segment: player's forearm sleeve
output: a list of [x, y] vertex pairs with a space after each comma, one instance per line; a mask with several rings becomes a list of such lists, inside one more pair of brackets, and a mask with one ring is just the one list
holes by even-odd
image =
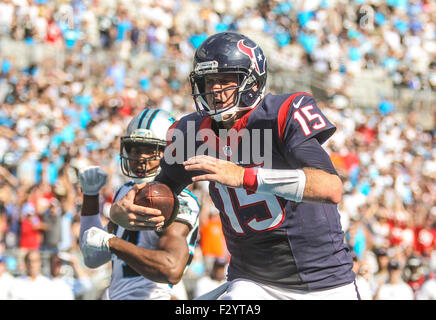
[[[87, 254], [82, 251], [84, 258], [85, 265], [90, 268], [96, 268], [111, 260], [111, 253], [105, 252], [96, 252], [92, 254]], [[80, 227], [79, 240], [80, 248], [82, 248], [82, 240], [84, 232], [90, 228], [94, 226], [104, 230], [106, 229], [102, 226], [99, 214], [88, 216], [80, 216]]]
[[279, 196], [285, 199], [297, 202], [301, 202], [303, 198], [303, 195], [306, 182], [306, 177], [304, 171], [299, 169], [275, 169], [253, 168], [246, 168], [244, 175], [244, 183], [243, 185], [246, 190], [254, 192], [272, 194]]

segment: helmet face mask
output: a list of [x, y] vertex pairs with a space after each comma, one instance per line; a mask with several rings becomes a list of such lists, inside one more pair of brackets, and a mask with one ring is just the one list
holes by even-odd
[[164, 148], [158, 141], [143, 141], [132, 139], [129, 137], [121, 137], [121, 168], [124, 175], [134, 179], [146, 179], [155, 176], [159, 168], [159, 163], [162, 157]]
[[[190, 75], [192, 94], [197, 110], [200, 114], [212, 116], [216, 121], [222, 121], [222, 114], [236, 114], [237, 112], [251, 109], [255, 107], [263, 97], [266, 81], [266, 59], [261, 49], [251, 40], [244, 36], [237, 33], [229, 32], [224, 32], [212, 36], [205, 40], [195, 53], [193, 70]], [[215, 97], [224, 92], [217, 90], [211, 90], [207, 91], [206, 80], [208, 76], [224, 77], [229, 74], [233, 74], [237, 75], [237, 85], [223, 90], [235, 90], [235, 96], [233, 105], [223, 108], [222, 101], [217, 101]]]
[[[192, 77], [194, 91], [193, 96], [198, 112], [202, 112], [212, 116], [215, 116], [223, 113], [227, 113], [231, 109], [235, 112], [251, 109], [251, 105], [247, 107], [243, 102], [241, 105], [241, 99], [251, 90], [255, 90], [256, 83], [252, 81], [248, 85], [249, 79], [245, 73], [218, 72], [213, 74], [207, 74], [203, 76], [196, 76]], [[220, 89], [212, 89], [210, 83], [214, 83], [224, 88]], [[234, 79], [230, 80], [231, 79], [230, 75], [234, 75]], [[230, 82], [234, 85], [229, 85]], [[222, 79], [229, 79], [227, 81]]]
[[175, 121], [174, 117], [164, 110], [158, 109], [144, 109], [143, 112], [134, 117], [130, 122], [125, 136], [121, 137], [120, 150], [120, 164], [123, 175], [131, 178], [138, 183], [153, 181], [160, 171], [160, 161], [167, 143], [166, 138], [166, 134], [168, 129]]

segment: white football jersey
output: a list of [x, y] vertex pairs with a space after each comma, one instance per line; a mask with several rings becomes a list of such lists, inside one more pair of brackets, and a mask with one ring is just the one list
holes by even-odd
[[[114, 254], [112, 254], [112, 274], [110, 283], [105, 298], [113, 300], [144, 300], [156, 299], [163, 300], [170, 299], [172, 292], [171, 285], [162, 283], [155, 282], [144, 277], [137, 272]], [[192, 260], [197, 239], [199, 220], [200, 207], [197, 198], [189, 191], [185, 189], [179, 194], [178, 199], [180, 204], [179, 208], [179, 212], [175, 220], [186, 224], [190, 227], [190, 231], [186, 238], [189, 248], [190, 256], [185, 271]], [[116, 236], [132, 243], [140, 247], [151, 249], [156, 249], [159, 239], [158, 233], [153, 230], [141, 231], [130, 231], [118, 226], [115, 232]], [[115, 195], [114, 201], [121, 199], [133, 186], [135, 182], [129, 182], [122, 186]]]

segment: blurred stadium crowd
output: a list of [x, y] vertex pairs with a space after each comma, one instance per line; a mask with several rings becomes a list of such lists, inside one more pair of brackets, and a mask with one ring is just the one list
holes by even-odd
[[[131, 117], [146, 106], [163, 108], [179, 117], [194, 110], [187, 78], [195, 48], [209, 35], [219, 31], [234, 30], [252, 35], [264, 47], [271, 66], [279, 66], [286, 71], [306, 70], [327, 75], [326, 99], [319, 100], [320, 107], [339, 130], [325, 146], [344, 182], [344, 195], [340, 210], [345, 239], [353, 251], [360, 292], [364, 299], [436, 299], [436, 210], [435, 113], [424, 115], [433, 125], [422, 126], [418, 108], [403, 112], [396, 107], [399, 101], [382, 99], [376, 108], [354, 108], [344, 102], [348, 94], [348, 79], [365, 70], [379, 68], [397, 85], [414, 91], [429, 90], [433, 95], [436, 84], [436, 4], [431, 0], [348, 0], [291, 1], [167, 0], [85, 1], [7, 0], [0, 3], [0, 117], [0, 299], [98, 299], [110, 278], [110, 263], [95, 270], [84, 267], [78, 243], [81, 197], [77, 179], [77, 170], [87, 165], [99, 165], [110, 174], [101, 199], [101, 210], [108, 210], [114, 193], [124, 180], [119, 167], [119, 139]], [[195, 257], [183, 280], [185, 292], [180, 297], [190, 299], [216, 286], [223, 280], [227, 257], [218, 214], [211, 203], [204, 184], [195, 184], [192, 189], [202, 203], [201, 230]], [[295, 91], [285, 86], [270, 88], [274, 92]]]

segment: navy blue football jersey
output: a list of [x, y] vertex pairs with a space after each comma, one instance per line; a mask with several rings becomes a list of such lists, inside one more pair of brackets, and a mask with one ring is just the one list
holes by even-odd
[[[348, 248], [344, 241], [344, 235], [340, 222], [340, 216], [336, 205], [300, 202], [296, 203], [271, 194], [261, 194], [241, 188], [232, 188], [210, 181], [209, 193], [220, 214], [226, 243], [231, 256], [227, 279], [243, 278], [284, 288], [312, 291], [332, 288], [353, 282], [355, 276], [352, 270], [353, 261]], [[187, 172], [180, 161], [191, 157], [193, 152], [200, 154], [207, 154], [234, 162], [245, 167], [270, 167], [276, 169], [294, 169], [311, 166], [311, 163], [326, 162], [321, 154], [324, 150], [320, 147], [319, 158], [316, 152], [311, 154], [312, 159], [303, 159], [299, 154], [300, 146], [313, 139], [319, 145], [323, 144], [334, 132], [336, 128], [322, 113], [312, 96], [306, 93], [296, 93], [281, 95], [267, 95], [256, 108], [251, 110], [233, 125], [233, 135], [221, 136], [217, 130], [213, 130], [213, 123], [211, 117], [202, 117], [195, 112], [182, 118], [170, 129], [169, 145], [161, 162], [162, 171], [156, 180], [162, 181], [178, 192], [192, 182], [190, 178], [202, 172]], [[326, 167], [332, 166], [328, 156]], [[173, 161], [178, 156], [179, 162]]]

